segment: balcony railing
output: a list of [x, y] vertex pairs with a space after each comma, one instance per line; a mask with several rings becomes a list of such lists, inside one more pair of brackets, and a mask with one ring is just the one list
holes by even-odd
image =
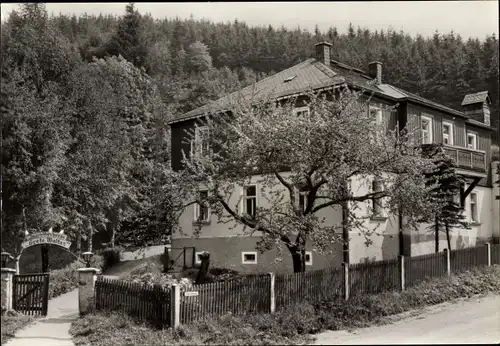
[[456, 166], [459, 168], [485, 173], [486, 171], [486, 153], [483, 151], [474, 150], [472, 149], [445, 145], [444, 150], [447, 155], [450, 156]]

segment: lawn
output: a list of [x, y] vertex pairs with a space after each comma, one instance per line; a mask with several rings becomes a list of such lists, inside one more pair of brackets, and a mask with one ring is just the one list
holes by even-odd
[[90, 345], [94, 346], [143, 344], [148, 345], [244, 345], [301, 344], [310, 343], [313, 339], [312, 335], [323, 330], [339, 330], [387, 323], [389, 316], [460, 298], [464, 298], [490, 292], [500, 295], [500, 266], [493, 266], [455, 274], [451, 279], [441, 278], [427, 281], [401, 292], [394, 291], [368, 295], [353, 296], [347, 302], [341, 299], [325, 300], [314, 304], [302, 303], [272, 314], [239, 316], [226, 315], [214, 320], [200, 321], [191, 325], [180, 326], [175, 332], [168, 330], [159, 330], [138, 322], [121, 313], [100, 313], [88, 315], [73, 322], [70, 332], [73, 336], [75, 345]]

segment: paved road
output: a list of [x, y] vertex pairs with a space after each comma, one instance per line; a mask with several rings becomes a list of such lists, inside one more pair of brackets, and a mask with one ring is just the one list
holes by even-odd
[[316, 345], [323, 345], [340, 344], [344, 345], [359, 344], [463, 344], [498, 344], [500, 340], [500, 296], [489, 295], [485, 297], [457, 301], [438, 305], [425, 309], [423, 312], [410, 317], [406, 317], [394, 323], [388, 325], [359, 329], [351, 331], [330, 331], [317, 335]]

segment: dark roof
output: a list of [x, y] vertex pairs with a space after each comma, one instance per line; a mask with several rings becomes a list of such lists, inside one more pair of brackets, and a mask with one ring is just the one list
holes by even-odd
[[[404, 101], [409, 100], [465, 118], [469, 118], [462, 112], [445, 106], [412, 93], [403, 90], [388, 84], [375, 85], [372, 78], [362, 70], [353, 67], [331, 59], [330, 68], [315, 59], [308, 59], [303, 62], [270, 76], [244, 88], [205, 105], [190, 111], [171, 120], [170, 124], [198, 117], [211, 112], [222, 112], [228, 110], [233, 103], [243, 100], [257, 101], [267, 98], [274, 99], [299, 94], [305, 92], [347, 83], [349, 85], [366, 89], [384, 97], [397, 101]], [[482, 92], [465, 96], [481, 95], [485, 100], [488, 92]]]
[[488, 100], [490, 102], [488, 94], [488, 91], [481, 91], [483, 92], [479, 92], [472, 94], [465, 95], [465, 96], [461, 104], [462, 106], [467, 105], [479, 103], [482, 103]]

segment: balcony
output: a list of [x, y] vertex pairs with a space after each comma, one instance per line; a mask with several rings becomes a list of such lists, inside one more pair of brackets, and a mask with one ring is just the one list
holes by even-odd
[[[486, 176], [487, 171], [486, 162], [486, 153], [483, 151], [460, 147], [444, 145], [444, 152], [449, 156], [450, 156], [457, 168], [466, 170], [471, 173], [473, 172], [482, 173], [481, 176]], [[471, 175], [477, 175], [476, 173]]]

